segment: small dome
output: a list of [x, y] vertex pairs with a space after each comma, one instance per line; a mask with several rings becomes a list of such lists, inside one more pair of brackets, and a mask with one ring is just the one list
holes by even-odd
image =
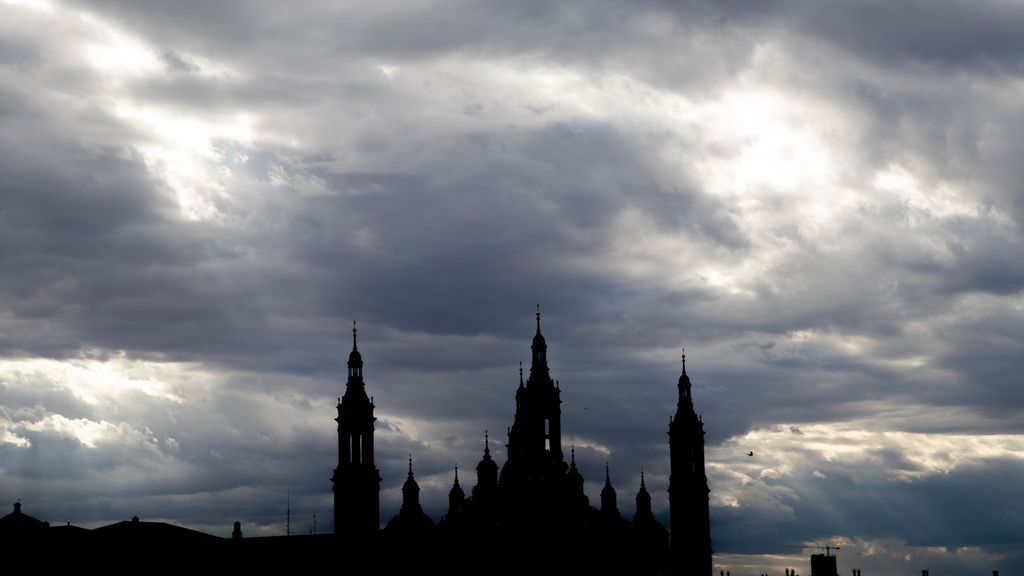
[[459, 484], [457, 479], [449, 493], [449, 499], [457, 498], [461, 502], [465, 497], [465, 493]]
[[533, 348], [546, 348], [546, 341], [543, 335], [539, 332], [534, 335], [532, 344]]
[[348, 362], [350, 366], [357, 366], [362, 365], [362, 360], [360, 352], [354, 348], [350, 354]]

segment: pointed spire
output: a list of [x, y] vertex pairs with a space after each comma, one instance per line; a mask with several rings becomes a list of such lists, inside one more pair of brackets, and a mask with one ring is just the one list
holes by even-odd
[[409, 467], [408, 476], [402, 488], [403, 498], [403, 503], [399, 513], [412, 513], [421, 510], [419, 499], [420, 488], [414, 478], [412, 466], [412, 457], [410, 453], [408, 463]]
[[682, 360], [682, 374], [685, 375], [686, 373], [685, 365], [686, 359], [685, 347], [683, 347], [681, 356]]
[[548, 368], [546, 360], [546, 350], [547, 348], [545, 339], [541, 332], [540, 323], [541, 310], [539, 302], [536, 311], [536, 322], [537, 329], [531, 345], [532, 355], [532, 362], [530, 372], [530, 383], [534, 382], [534, 379], [539, 377], [541, 381], [553, 384], [548, 373]]
[[464, 503], [465, 498], [465, 494], [459, 483], [458, 472], [458, 465], [456, 462], [455, 467], [455, 476], [453, 485], [449, 492], [449, 508], [448, 512], [449, 516], [459, 511]]
[[567, 477], [568, 486], [571, 496], [574, 500], [574, 505], [584, 508], [588, 506], [588, 502], [584, 492], [584, 480], [576, 465], [575, 458], [575, 448], [573, 444], [571, 447], [571, 461]]
[[644, 523], [653, 521], [654, 519], [651, 509], [651, 498], [646, 488], [643, 468], [641, 466], [641, 483], [635, 499], [636, 503], [636, 511], [634, 517], [634, 523]]
[[616, 492], [610, 482], [609, 466], [606, 461], [605, 469], [606, 473], [605, 484], [601, 492], [601, 511], [603, 514], [617, 517], [619, 514], [617, 507], [617, 499]]
[[353, 319], [352, 331], [353, 339], [353, 351], [357, 350], [357, 326], [356, 321], [357, 320]]
[[[573, 444], [571, 447], [571, 459], [570, 466], [569, 470], [570, 476], [580, 476], [576, 465], [575, 458], [575, 449]], [[581, 483], [583, 478], [580, 478]]]
[[523, 370], [522, 361], [520, 361], [519, 364], [519, 378], [520, 382], [519, 383], [521, 389], [524, 386], [523, 377]]
[[489, 447], [489, 433], [485, 430], [485, 447], [483, 457], [476, 467], [477, 475], [477, 483], [473, 490], [475, 494], [482, 491], [488, 492], [496, 489], [498, 484], [498, 465], [492, 458]]

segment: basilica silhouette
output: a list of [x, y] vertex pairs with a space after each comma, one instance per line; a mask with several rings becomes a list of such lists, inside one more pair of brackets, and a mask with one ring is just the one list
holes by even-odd
[[529, 375], [524, 383], [522, 366], [515, 398], [515, 413], [506, 444], [507, 461], [500, 468], [492, 457], [487, 433], [484, 437], [483, 456], [476, 468], [476, 482], [468, 496], [461, 486], [456, 467], [447, 513], [437, 525], [422, 511], [410, 456], [401, 509], [380, 533], [379, 504], [380, 476], [374, 462], [374, 405], [363, 378], [363, 360], [357, 346], [355, 325], [345, 393], [338, 401], [338, 464], [333, 476], [335, 526], [338, 537], [358, 548], [372, 544], [407, 552], [399, 561], [415, 566], [429, 560], [459, 559], [463, 562], [484, 562], [492, 567], [482, 572], [579, 572], [592, 569], [602, 573], [708, 575], [712, 573], [708, 483], [704, 466], [704, 425], [694, 408], [691, 383], [685, 371], [685, 353], [678, 383], [679, 395], [675, 416], [669, 419], [670, 472], [669, 491], [671, 534], [655, 519], [642, 473], [632, 522], [621, 517], [607, 464], [599, 509], [592, 506], [584, 491], [584, 480], [576, 465], [573, 447], [567, 464], [562, 440], [560, 387], [550, 374], [539, 306]]
[[538, 306], [536, 331], [532, 343], [532, 362], [525, 382], [521, 366], [513, 423], [508, 429], [505, 463], [501, 466], [492, 458], [489, 435], [483, 434], [483, 455], [476, 467], [476, 481], [467, 495], [455, 469], [447, 513], [437, 524], [423, 511], [411, 455], [400, 511], [381, 528], [379, 500], [381, 477], [374, 460], [374, 403], [363, 377], [363, 362], [354, 325], [346, 388], [337, 405], [338, 462], [332, 477], [335, 533], [243, 538], [241, 523], [236, 522], [230, 540], [161, 522], [142, 522], [138, 517], [90, 530], [69, 525], [53, 527], [22, 512], [20, 502], [0, 522], [0, 543], [25, 551], [34, 546], [64, 553], [47, 557], [74, 567], [127, 553], [159, 559], [163, 567], [197, 568], [196, 558], [236, 568], [262, 568], [285, 557], [295, 566], [323, 567], [326, 562], [344, 572], [412, 573], [442, 570], [450, 574], [660, 574], [710, 576], [712, 571], [708, 484], [704, 466], [704, 429], [693, 403], [691, 383], [684, 366], [678, 381], [678, 404], [668, 426], [670, 467], [669, 496], [671, 533], [655, 519], [642, 470], [635, 514], [630, 522], [621, 516], [607, 463], [599, 507], [592, 506], [584, 490], [584, 479], [576, 465], [574, 448], [570, 446], [568, 463], [562, 441], [560, 387], [550, 374]]

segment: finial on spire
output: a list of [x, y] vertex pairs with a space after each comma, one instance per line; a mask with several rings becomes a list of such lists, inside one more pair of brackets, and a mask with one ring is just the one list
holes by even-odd
[[610, 485], [610, 479], [609, 470], [609, 466], [607, 462], [605, 467], [606, 469], [606, 484]]
[[520, 361], [519, 364], [519, 368], [518, 370], [520, 382], [520, 386], [524, 385], [523, 384], [523, 372], [522, 361]]
[[353, 319], [352, 329], [353, 341], [353, 350], [357, 350], [357, 326], [356, 321], [357, 320]]
[[539, 335], [540, 331], [540, 327], [541, 307], [538, 301], [536, 308], [536, 314], [537, 332]]
[[683, 347], [681, 356], [682, 362], [682, 370], [685, 375], [685, 366], [686, 358], [685, 347]]
[[485, 455], [489, 455], [489, 437], [488, 432], [489, 431], [485, 430]]
[[574, 466], [575, 462], [575, 452], [574, 445], [571, 445], [571, 462]]
[[645, 483], [644, 472], [642, 465], [640, 470], [641, 472], [641, 485], [640, 485], [642, 488], [645, 487]]
[[413, 476], [412, 465], [412, 455], [410, 454], [409, 453], [408, 464], [409, 469], [408, 474], [410, 478]]
[[455, 484], [458, 485], [458, 466], [456, 461], [455, 466]]

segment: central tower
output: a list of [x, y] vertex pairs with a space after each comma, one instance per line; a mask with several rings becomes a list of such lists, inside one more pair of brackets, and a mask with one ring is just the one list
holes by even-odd
[[381, 478], [374, 462], [374, 404], [366, 392], [362, 374], [363, 362], [357, 347], [357, 329], [353, 321], [353, 348], [348, 359], [348, 379], [345, 393], [338, 401], [338, 465], [332, 478], [334, 497], [335, 533], [353, 538], [371, 536], [379, 532], [379, 494]]
[[536, 311], [536, 332], [532, 342], [532, 361], [528, 378], [524, 385], [521, 367], [519, 387], [516, 394], [516, 411], [513, 424], [509, 432], [508, 460], [502, 469], [500, 483], [504, 489], [520, 489], [519, 493], [533, 496], [545, 486], [551, 488], [548, 493], [557, 490], [567, 470], [561, 446], [560, 393], [558, 385], [551, 378], [547, 361], [547, 345], [540, 326], [541, 311], [539, 304]]

